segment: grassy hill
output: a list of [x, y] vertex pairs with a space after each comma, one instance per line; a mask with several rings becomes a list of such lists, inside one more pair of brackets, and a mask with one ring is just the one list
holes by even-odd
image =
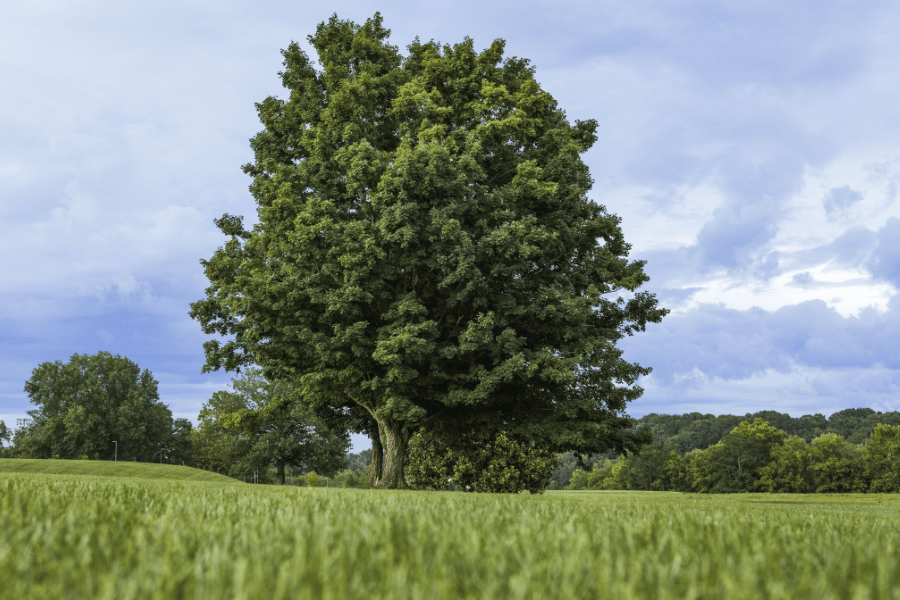
[[155, 479], [238, 483], [237, 480], [215, 473], [189, 467], [152, 463], [74, 460], [30, 459], [0, 459], [0, 473], [27, 473], [126, 477], [144, 479]]

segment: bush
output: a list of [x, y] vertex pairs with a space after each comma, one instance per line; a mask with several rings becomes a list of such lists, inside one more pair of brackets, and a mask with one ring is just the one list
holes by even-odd
[[350, 469], [345, 469], [335, 474], [334, 479], [334, 486], [337, 487], [346, 488], [351, 487], [350, 482], [353, 477], [353, 473]]
[[456, 440], [458, 445], [453, 448], [446, 447], [437, 439], [420, 430], [413, 437], [410, 443], [407, 473], [413, 485], [420, 488], [444, 489], [451, 481], [460, 491], [499, 493], [516, 493], [526, 490], [532, 493], [543, 493], [558, 462], [558, 458], [550, 453], [510, 438], [505, 432], [501, 432], [490, 440]]
[[313, 471], [311, 471], [306, 474], [306, 483], [308, 487], [320, 487], [323, 485], [323, 481], [321, 477]]
[[366, 488], [368, 485], [368, 477], [366, 472], [352, 469], [346, 469], [335, 474], [332, 485], [335, 487], [348, 488]]

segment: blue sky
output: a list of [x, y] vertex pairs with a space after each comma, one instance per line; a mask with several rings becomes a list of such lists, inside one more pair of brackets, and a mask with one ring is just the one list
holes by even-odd
[[[286, 97], [279, 81], [280, 53], [293, 39], [315, 57], [305, 38], [333, 13], [361, 24], [378, 10], [401, 51], [415, 36], [450, 44], [471, 36], [478, 50], [503, 37], [507, 55], [530, 58], [541, 86], [555, 97], [570, 119], [598, 119], [599, 141], [584, 157], [596, 182], [590, 197], [620, 217], [633, 260], [646, 260], [646, 286], [672, 314], [619, 344], [628, 360], [654, 369], [638, 383], [646, 390], [629, 414], [701, 412], [742, 414], [767, 409], [798, 415], [857, 407], [900, 410], [900, 114], [896, 103], [900, 93], [900, 4], [889, 1], [642, 2], [634, 1], [375, 3], [56, 1], [6, 5], [0, 25], [0, 250], [5, 258], [0, 286], [0, 416], [10, 427], [31, 408], [22, 386], [40, 363], [103, 350], [129, 357], [159, 380], [161, 398], [177, 416], [195, 420], [203, 402], [230, 383], [231, 373], [201, 374], [204, 335], [186, 313], [208, 284], [199, 263], [225, 241], [212, 222], [227, 211], [255, 223], [255, 207], [241, 165], [253, 160], [248, 140], [261, 129], [253, 104], [269, 96]], [[366, 438], [354, 438], [355, 450], [369, 447]]]

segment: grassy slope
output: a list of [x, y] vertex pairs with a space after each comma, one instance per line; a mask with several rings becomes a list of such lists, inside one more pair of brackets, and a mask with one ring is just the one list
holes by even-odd
[[0, 473], [34, 473], [58, 475], [82, 475], [147, 479], [179, 480], [238, 483], [237, 480], [215, 473], [183, 466], [149, 463], [127, 462], [38, 459], [0, 459]]

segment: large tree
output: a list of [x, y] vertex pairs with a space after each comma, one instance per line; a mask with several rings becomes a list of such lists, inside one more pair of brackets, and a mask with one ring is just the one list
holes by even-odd
[[159, 400], [158, 383], [147, 369], [141, 371], [137, 364], [126, 358], [101, 351], [95, 355], [73, 355], [68, 362], [44, 362], [34, 369], [24, 388], [31, 402], [38, 407], [28, 413], [31, 418], [16, 433], [16, 450], [25, 458], [79, 458], [83, 456], [112, 460], [115, 454], [120, 460], [159, 461], [159, 450], [164, 450], [172, 438], [173, 421], [171, 411]]
[[641, 261], [630, 262], [618, 218], [586, 198], [593, 181], [580, 157], [596, 140], [596, 120], [569, 122], [551, 95], [539, 86], [527, 59], [503, 58], [503, 39], [476, 54], [471, 38], [452, 46], [415, 40], [401, 57], [378, 13], [361, 26], [332, 17], [307, 38], [319, 55], [320, 71], [294, 42], [284, 52], [283, 86], [290, 91], [287, 101], [269, 97], [256, 106], [265, 129], [250, 141], [256, 160], [246, 166], [260, 223], [245, 231], [241, 217], [225, 215], [215, 223], [231, 239], [203, 264], [211, 285], [190, 312], [207, 334], [234, 335], [226, 344], [207, 340], [205, 372], [258, 363], [269, 378], [296, 381], [300, 398], [318, 408], [338, 410], [377, 433], [372, 462], [375, 484], [384, 487], [405, 487], [403, 473], [409, 436], [423, 426], [443, 435], [467, 431], [503, 431], [548, 450], [587, 453], [634, 450], [646, 436], [627, 432], [626, 403], [642, 394], [642, 388], [613, 385], [633, 383], [651, 370], [624, 361], [614, 342], [665, 316], [652, 293], [637, 293], [631, 300], [603, 298], [623, 288], [632, 292], [648, 280]]

